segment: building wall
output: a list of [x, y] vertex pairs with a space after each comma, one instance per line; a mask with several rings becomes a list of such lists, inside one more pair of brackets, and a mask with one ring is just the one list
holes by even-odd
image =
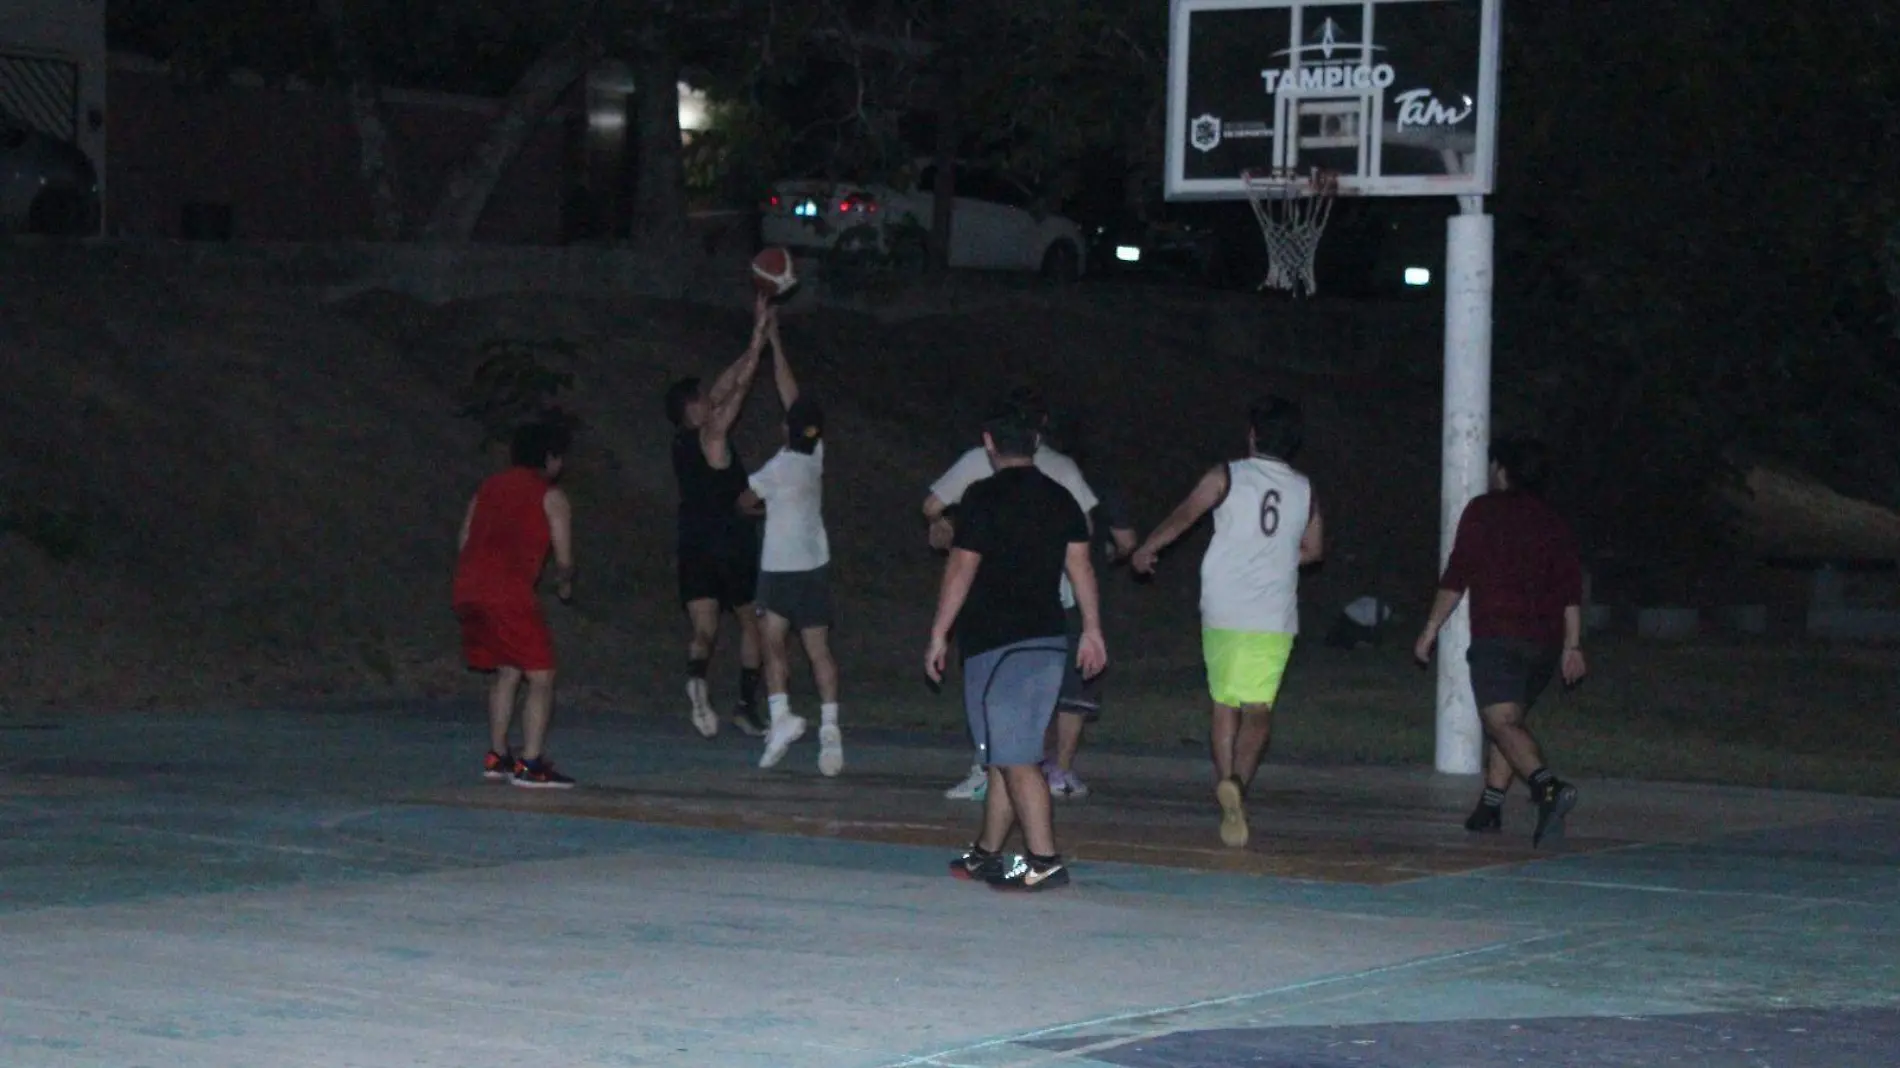
[[[108, 231], [129, 236], [182, 237], [188, 204], [228, 205], [233, 240], [309, 242], [370, 239], [372, 211], [367, 185], [360, 175], [358, 139], [343, 95], [309, 88], [267, 86], [256, 80], [211, 88], [176, 86], [161, 66], [136, 57], [112, 56], [107, 115], [115, 178], [107, 192]], [[389, 92], [384, 102], [407, 215], [413, 221], [427, 217], [454, 163], [480, 140], [500, 102], [429, 93]], [[561, 203], [567, 160], [564, 110], [546, 120], [499, 183], [475, 234], [476, 241], [509, 244], [557, 244], [561, 235]]]
[[[11, 95], [24, 120], [50, 134], [74, 141], [90, 157], [102, 184], [108, 184], [106, 163], [107, 143], [106, 127], [109, 98], [104, 28], [105, 0], [5, 0], [0, 6], [0, 101]], [[70, 86], [63, 84], [57, 67], [70, 63], [73, 76]], [[70, 93], [71, 99], [53, 99]]]

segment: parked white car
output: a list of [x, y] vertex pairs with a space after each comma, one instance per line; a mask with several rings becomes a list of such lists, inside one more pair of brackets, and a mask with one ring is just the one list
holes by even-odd
[[[884, 256], [898, 263], [924, 260], [934, 208], [935, 165], [923, 164], [915, 170], [916, 178], [902, 188], [876, 183], [857, 183], [817, 179], [780, 181], [761, 207], [761, 235], [766, 245], [781, 245], [801, 253]], [[1078, 224], [1062, 216], [1035, 210], [1035, 195], [1023, 184], [991, 170], [958, 167], [949, 258], [950, 267], [1040, 272], [1062, 282], [1080, 277], [1086, 269], [1086, 242]]]

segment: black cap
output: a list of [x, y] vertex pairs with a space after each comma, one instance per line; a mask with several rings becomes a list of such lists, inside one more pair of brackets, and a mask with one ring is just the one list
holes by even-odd
[[786, 424], [792, 440], [796, 442], [801, 440], [814, 442], [822, 437], [824, 430], [824, 413], [822, 407], [816, 400], [801, 396], [791, 405], [786, 414]]

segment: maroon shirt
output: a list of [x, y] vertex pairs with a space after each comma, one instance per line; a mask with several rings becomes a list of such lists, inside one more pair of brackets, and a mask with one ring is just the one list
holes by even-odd
[[1450, 559], [1438, 586], [1443, 590], [1469, 593], [1472, 638], [1520, 638], [1554, 646], [1563, 644], [1565, 608], [1582, 603], [1581, 557], [1568, 523], [1544, 501], [1527, 493], [1507, 491], [1486, 494], [1471, 501], [1461, 516]]

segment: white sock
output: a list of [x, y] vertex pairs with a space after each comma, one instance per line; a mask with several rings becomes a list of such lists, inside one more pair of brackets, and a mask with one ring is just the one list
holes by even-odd
[[768, 697], [768, 706], [771, 722], [778, 723], [790, 716], [789, 694], [773, 694]]
[[821, 704], [821, 725], [827, 727], [838, 727], [839, 706], [836, 702]]

